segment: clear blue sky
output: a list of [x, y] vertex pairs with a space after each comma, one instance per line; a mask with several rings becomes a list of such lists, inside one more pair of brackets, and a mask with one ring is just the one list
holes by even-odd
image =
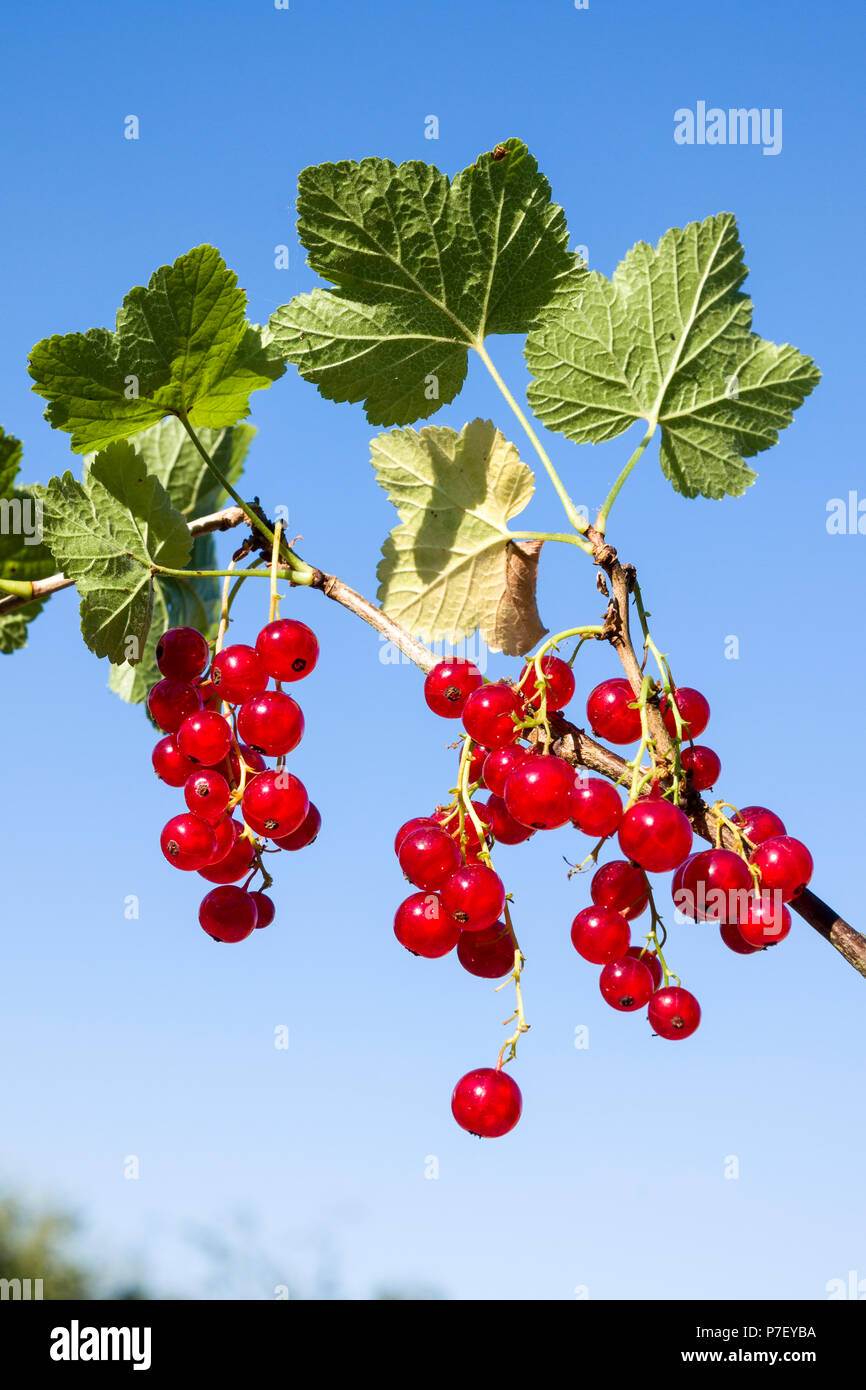
[[[313, 1286], [323, 1241], [337, 1252], [343, 1291], [360, 1297], [383, 1281], [434, 1284], [450, 1296], [569, 1299], [581, 1284], [596, 1298], [822, 1297], [828, 1280], [866, 1269], [866, 1215], [850, 1194], [866, 1150], [862, 1105], [862, 981], [799, 918], [786, 944], [757, 958], [734, 958], [709, 931], [675, 927], [674, 965], [705, 1006], [700, 1033], [682, 1046], [652, 1039], [644, 1018], [614, 1015], [568, 941], [572, 915], [589, 900], [586, 880], [565, 882], [562, 856], [578, 852], [567, 830], [500, 854], [529, 963], [524, 983], [532, 1031], [519, 1048], [525, 1117], [509, 1139], [479, 1144], [451, 1122], [449, 1091], [463, 1071], [494, 1060], [506, 1001], [449, 959], [424, 964], [396, 946], [390, 920], [404, 888], [389, 846], [398, 823], [431, 807], [451, 783], [450, 731], [425, 710], [417, 671], [381, 664], [376, 637], [318, 595], [298, 592], [286, 606], [319, 630], [323, 660], [302, 691], [308, 733], [294, 760], [326, 818], [318, 844], [279, 866], [277, 923], [245, 946], [214, 950], [195, 920], [200, 884], [168, 869], [157, 836], [178, 798], [151, 777], [149, 726], [105, 690], [108, 671], [79, 642], [73, 593], [52, 600], [24, 653], [2, 660], [3, 944], [0, 996], [4, 1184], [71, 1203], [86, 1214], [97, 1259], [137, 1252], [162, 1287], [201, 1295], [202, 1267], [183, 1237], [189, 1226], [225, 1227], [241, 1211], [287, 1281]], [[866, 535], [828, 536], [827, 500], [866, 488], [862, 460], [862, 7], [771, 4], [571, 3], [319, 3], [77, 4], [47, 3], [6, 12], [2, 95], [4, 291], [0, 423], [25, 440], [27, 478], [81, 468], [28, 389], [26, 352], [43, 335], [110, 323], [125, 290], [199, 241], [217, 244], [248, 290], [254, 320], [314, 282], [293, 233], [296, 173], [313, 162], [374, 154], [431, 160], [452, 173], [511, 134], [529, 142], [591, 263], [608, 274], [631, 243], [727, 208], [739, 216], [760, 333], [813, 354], [825, 378], [776, 449], [758, 458], [759, 483], [740, 501], [683, 502], [661, 478], [654, 445], [615, 509], [612, 530], [622, 555], [638, 563], [659, 639], [681, 681], [707, 691], [729, 799], [772, 804], [815, 851], [815, 888], [862, 928], [866, 862], [858, 785], [865, 667], [860, 632]], [[248, 491], [289, 509], [303, 556], [372, 594], [379, 546], [394, 518], [372, 475], [362, 408], [327, 404], [293, 372], [254, 402]], [[697, 103], [783, 108], [783, 150], [675, 145], [673, 112]], [[598, 614], [592, 570], [569, 550], [542, 564], [540, 608], [552, 631]], [[557, 435], [549, 445], [577, 500], [597, 505], [633, 445], [629, 438], [580, 452]], [[477, 362], [462, 396], [436, 420], [457, 427], [479, 413], [516, 432]], [[556, 501], [542, 479], [526, 525], [559, 530]], [[526, 383], [517, 343], [493, 340], [495, 356], [519, 393]], [[589, 652], [578, 676], [582, 693], [612, 668], [603, 651]], [[269, 1297], [270, 1281], [252, 1269], [238, 1280], [245, 1297]], [[264, 608], [257, 594], [235, 634], [253, 636]], [[140, 141], [122, 138], [126, 115], [140, 116]], [[124, 920], [125, 895], [140, 896], [140, 921]], [[276, 244], [291, 246], [290, 269], [273, 268]], [[138, 1155], [141, 1179], [124, 1181], [123, 1160]], [[426, 115], [439, 116], [439, 141], [424, 140]], [[589, 1051], [572, 1046], [579, 1024], [590, 1026]], [[726, 1156], [739, 1156], [740, 1179], [724, 1180]], [[287, 1053], [272, 1045], [279, 1024], [291, 1030]], [[739, 637], [740, 660], [724, 659], [727, 636]], [[439, 1158], [439, 1180], [423, 1177], [428, 1154]]]

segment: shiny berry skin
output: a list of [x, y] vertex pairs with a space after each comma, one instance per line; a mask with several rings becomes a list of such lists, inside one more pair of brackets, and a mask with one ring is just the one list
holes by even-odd
[[751, 854], [751, 861], [760, 871], [762, 891], [780, 891], [783, 903], [791, 901], [806, 887], [812, 876], [813, 862], [810, 852], [802, 842], [790, 836], [769, 838]]
[[395, 836], [394, 845], [394, 853], [399, 856], [400, 847], [407, 836], [417, 829], [438, 825], [439, 823], [431, 817], [425, 817], [421, 816], [412, 818], [403, 824], [398, 830]]
[[492, 750], [500, 748], [516, 741], [519, 732], [514, 723], [524, 718], [524, 701], [512, 686], [500, 682], [482, 686], [470, 695], [463, 709], [463, 726], [473, 739]]
[[759, 895], [754, 895], [749, 899], [746, 911], [738, 916], [737, 928], [741, 936], [748, 945], [757, 948], [776, 944], [785, 938], [791, 930], [792, 920], [790, 910], [775, 897], [774, 893], [762, 891]]
[[156, 743], [152, 752], [152, 761], [154, 770], [161, 781], [170, 786], [177, 788], [184, 786], [188, 778], [196, 769], [195, 765], [181, 752], [177, 744], [176, 735], [167, 735]]
[[629, 948], [625, 956], [638, 959], [644, 964], [649, 971], [652, 979], [654, 990], [660, 988], [663, 982], [663, 969], [657, 955], [636, 944]]
[[259, 772], [267, 769], [267, 763], [261, 753], [251, 748], [246, 744], [242, 743], [231, 748], [228, 759], [228, 767], [229, 779], [235, 786], [240, 780], [242, 759], [249, 772]]
[[249, 893], [249, 897], [255, 903], [257, 915], [256, 928], [261, 929], [265, 928], [273, 922], [275, 915], [275, 906], [271, 898], [264, 892], [260, 890]]
[[212, 767], [226, 759], [232, 743], [232, 730], [226, 719], [216, 711], [202, 710], [186, 717], [178, 732], [178, 744], [180, 749], [192, 762], [205, 767]]
[[211, 867], [221, 862], [228, 854], [241, 832], [241, 825], [229, 815], [225, 814], [214, 822], [210, 822], [214, 830], [216, 845], [214, 852], [206, 867]]
[[680, 912], [696, 921], [709, 921], [717, 923], [738, 920], [740, 909], [745, 907], [753, 882], [748, 866], [734, 851], [719, 848], [698, 852], [692, 856], [684, 869], [675, 902]]
[[586, 707], [588, 720], [595, 734], [615, 744], [628, 744], [641, 738], [641, 723], [639, 710], [628, 707], [636, 698], [629, 681], [624, 678], [612, 678], [595, 687], [588, 698]]
[[648, 1020], [655, 1033], [664, 1038], [670, 1040], [685, 1038], [694, 1033], [700, 1023], [701, 1015], [700, 1005], [695, 997], [687, 990], [681, 987], [668, 987], [655, 992], [649, 1002]]
[[269, 677], [282, 682], [293, 682], [304, 678], [310, 674], [316, 666], [319, 655], [319, 645], [315, 633], [304, 623], [294, 619], [276, 619], [262, 628], [256, 640], [255, 649], [264, 670]]
[[296, 830], [284, 836], [274, 837], [274, 843], [281, 849], [288, 851], [297, 851], [307, 847], [313, 843], [320, 832], [322, 821], [321, 815], [316, 806], [311, 801], [306, 815]]
[[[575, 677], [571, 666], [560, 658], [552, 655], [546, 655], [541, 659], [540, 666], [545, 677], [546, 707], [549, 712], [563, 709], [571, 700], [575, 691]], [[523, 681], [521, 689], [525, 699], [536, 709], [541, 707], [542, 693], [537, 681], [534, 663]]]
[[619, 843], [624, 855], [649, 872], [662, 873], [675, 869], [689, 854], [693, 839], [692, 825], [681, 809], [664, 800], [645, 799], [636, 803], [625, 812], [619, 830]]
[[460, 850], [453, 837], [438, 825], [414, 830], [403, 840], [398, 855], [400, 866], [405, 876], [418, 888], [429, 891], [437, 891], [460, 866], [461, 858]]
[[746, 955], [757, 953], [761, 948], [749, 944], [741, 934], [737, 925], [722, 923], [720, 927], [720, 935], [723, 942], [730, 950], [737, 954]]
[[200, 768], [187, 779], [184, 788], [184, 797], [189, 810], [213, 824], [223, 816], [228, 806], [231, 790], [228, 782], [219, 772], [212, 768]]
[[602, 995], [608, 1004], [620, 1011], [633, 1011], [646, 1005], [654, 992], [654, 984], [651, 972], [647, 965], [629, 954], [607, 963], [602, 970], [599, 983]]
[[230, 884], [246, 877], [251, 872], [254, 858], [254, 847], [249, 839], [240, 835], [239, 831], [233, 831], [234, 841], [226, 855], [217, 861], [213, 861], [199, 871], [200, 875], [212, 883], [221, 884]]
[[[435, 824], [446, 831], [462, 849], [459, 813], [455, 806], [437, 808], [432, 817]], [[477, 829], [467, 812], [464, 816], [463, 834], [467, 851], [476, 851], [481, 843]], [[489, 813], [487, 805], [480, 800], [472, 799], [470, 803], [485, 832], [484, 843], [488, 842]]]
[[462, 932], [457, 944], [457, 957], [464, 969], [472, 975], [487, 979], [498, 979], [509, 974], [514, 969], [515, 953], [514, 941], [504, 921], [497, 921], [491, 926], [480, 931]]
[[212, 664], [210, 678], [221, 700], [233, 705], [242, 703], [263, 692], [268, 685], [268, 675], [254, 647], [244, 644], [233, 644], [215, 655]]
[[502, 881], [494, 870], [483, 864], [469, 864], [459, 869], [446, 880], [442, 888], [441, 896], [444, 907], [464, 931], [480, 931], [493, 925], [502, 914], [505, 903], [505, 890]]
[[188, 716], [201, 709], [202, 701], [198, 690], [194, 685], [166, 678], [152, 686], [147, 698], [147, 708], [153, 720], [164, 733], [172, 734], [177, 733], [181, 725]]
[[470, 785], [481, 782], [482, 785], [486, 785], [483, 781], [483, 767], [490, 750], [479, 744], [473, 744], [469, 759], [468, 779]]
[[446, 912], [437, 893], [419, 892], [411, 895], [398, 907], [394, 920], [394, 933], [401, 945], [413, 954], [429, 959], [439, 958], [451, 952], [457, 944], [461, 934], [460, 928]]
[[183, 682], [191, 682], [202, 674], [210, 658], [209, 644], [201, 632], [191, 627], [175, 627], [164, 632], [157, 644], [155, 653], [157, 665], [162, 675]]
[[691, 787], [697, 791], [704, 791], [714, 786], [721, 773], [721, 760], [713, 750], [704, 745], [683, 747], [681, 755], [682, 766], [691, 776]]
[[227, 885], [214, 888], [203, 899], [199, 909], [199, 920], [204, 931], [214, 939], [223, 943], [237, 943], [247, 938], [257, 926], [257, 908], [253, 897], [240, 887]]
[[514, 1128], [520, 1118], [522, 1110], [522, 1097], [519, 1087], [506, 1072], [492, 1068], [480, 1068], [463, 1076], [454, 1088], [451, 1101], [452, 1114], [459, 1125], [470, 1133], [482, 1138], [501, 1137]]
[[[679, 687], [672, 692], [684, 726], [682, 740], [696, 740], [705, 730], [710, 720], [710, 706], [705, 697], [697, 690], [687, 687]], [[660, 702], [665, 726], [671, 738], [676, 736], [676, 722], [674, 713], [667, 696], [663, 695]]]
[[623, 805], [619, 794], [612, 784], [601, 779], [574, 777], [570, 800], [570, 817], [577, 829], [593, 837], [607, 837], [617, 830], [623, 818]]
[[621, 914], [608, 908], [592, 906], [583, 909], [574, 919], [571, 931], [572, 944], [579, 955], [592, 963], [602, 965], [626, 955], [630, 944], [630, 932], [628, 922]]
[[301, 740], [304, 730], [304, 717], [299, 705], [291, 696], [279, 691], [267, 691], [243, 703], [236, 718], [239, 737], [253, 749], [268, 756], [279, 756], [292, 751]]
[[593, 904], [611, 909], [622, 914], [626, 920], [632, 920], [644, 911], [649, 902], [649, 888], [645, 873], [640, 867], [624, 860], [613, 860], [597, 869], [591, 881], [590, 890]]
[[471, 694], [483, 686], [485, 678], [474, 663], [464, 658], [449, 658], [438, 663], [426, 676], [424, 686], [424, 698], [432, 712], [444, 718], [460, 718]]
[[161, 834], [160, 843], [163, 854], [171, 865], [186, 872], [202, 869], [210, 860], [215, 850], [216, 842], [213, 827], [206, 821], [190, 812], [172, 817], [166, 824]]
[[298, 829], [309, 811], [309, 799], [304, 785], [297, 777], [284, 770], [271, 770], [257, 774], [247, 783], [242, 800], [242, 809], [245, 822], [257, 834], [274, 838], [287, 836]]
[[504, 797], [505, 785], [511, 771], [526, 760], [530, 755], [525, 748], [513, 744], [487, 753], [482, 770], [484, 785], [499, 798]]
[[487, 809], [491, 833], [495, 841], [508, 845], [514, 845], [525, 842], [536, 833], [533, 829], [525, 826], [515, 820], [508, 811], [504, 801], [498, 796], [492, 795], [488, 798]]
[[571, 796], [575, 780], [575, 772], [570, 765], [552, 754], [527, 757], [512, 770], [506, 782], [504, 801], [509, 814], [522, 825], [538, 830], [549, 830], [563, 825], [570, 819]]
[[771, 838], [786, 836], [786, 828], [781, 818], [769, 809], [758, 806], [743, 807], [733, 819], [733, 823], [740, 829], [746, 838], [756, 846]]

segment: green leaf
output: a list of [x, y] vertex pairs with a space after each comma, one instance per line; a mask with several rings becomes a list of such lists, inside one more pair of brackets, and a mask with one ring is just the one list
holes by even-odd
[[147, 472], [131, 444], [117, 442], [88, 462], [81, 483], [71, 473], [52, 479], [42, 494], [46, 539], [62, 571], [75, 582], [81, 597], [81, 623], [85, 644], [99, 656], [109, 656], [113, 662], [139, 662], [150, 627], [153, 605], [152, 564], [182, 569], [188, 562], [193, 543], [183, 516], [173, 508], [163, 485]]
[[[226, 495], [208, 468], [180, 421], [170, 416], [153, 428], [135, 437], [131, 442], [142, 457], [149, 473], [158, 478], [168, 493], [173, 505], [191, 520], [215, 511], [226, 503]], [[250, 424], [216, 430], [199, 428], [196, 432], [200, 441], [222, 473], [232, 485], [237, 483], [241, 475], [249, 448], [257, 430]]]
[[523, 143], [513, 139], [485, 154], [451, 181], [434, 167], [416, 160], [399, 166], [380, 158], [324, 164], [303, 170], [299, 180], [299, 237], [309, 251], [308, 264], [336, 287], [301, 295], [275, 312], [270, 322], [277, 348], [330, 400], [366, 403], [368, 420], [375, 425], [401, 424], [429, 416], [459, 393], [467, 370], [467, 353], [489, 334], [524, 332], [542, 308], [585, 275], [581, 261], [567, 250], [568, 231], [562, 209], [551, 202], [549, 185]]
[[45, 601], [35, 600], [25, 606], [7, 614], [0, 613], [0, 654], [7, 655], [26, 646], [29, 624], [43, 608]]
[[492, 648], [522, 655], [545, 633], [535, 606], [535, 576], [539, 548], [514, 544], [506, 522], [525, 508], [534, 492], [533, 472], [520, 460], [517, 450], [490, 422], [477, 419], [459, 433], [449, 428], [403, 429], [378, 436], [370, 446], [377, 479], [396, 507], [401, 521], [386, 540], [378, 569], [380, 602], [385, 611], [424, 641], [443, 639], [453, 643], [477, 630]]
[[[43, 578], [55, 572], [57, 566], [50, 552], [41, 539], [42, 529], [41, 507], [35, 488], [14, 487], [22, 456], [22, 443], [0, 429], [0, 579], [29, 582]], [[0, 653], [7, 654], [26, 645], [28, 625], [42, 609], [43, 601], [36, 600], [7, 614], [0, 612]], [[0, 604], [5, 595], [0, 587]]]
[[661, 468], [676, 490], [687, 497], [741, 495], [757, 476], [744, 460], [773, 445], [821, 376], [813, 362], [789, 345], [778, 346], [751, 332], [752, 303], [739, 289], [747, 274], [734, 216], [724, 213], [666, 233], [655, 248], [639, 242], [619, 265], [611, 281], [593, 271], [570, 298], [542, 314], [526, 340], [526, 360], [535, 379], [529, 390], [530, 405], [545, 425], [580, 443], [612, 440], [639, 419], [661, 426]]
[[216, 249], [204, 244], [154, 272], [147, 286], [131, 289], [117, 315], [115, 332], [102, 328], [43, 339], [33, 348], [29, 368], [35, 391], [49, 401], [45, 415], [53, 427], [70, 432], [73, 451], [87, 453], [145, 430], [168, 414], [185, 413], [193, 425], [222, 428], [248, 415], [250, 392], [267, 386], [284, 373], [284, 366], [270, 342], [269, 332], [245, 321], [246, 295]]

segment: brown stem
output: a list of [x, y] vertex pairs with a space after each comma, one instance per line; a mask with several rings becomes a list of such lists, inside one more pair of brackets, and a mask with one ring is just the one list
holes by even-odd
[[318, 589], [325, 595], [361, 618], [391, 642], [425, 673], [432, 669], [438, 659], [429, 649], [372, 603], [333, 575], [329, 575], [319, 570], [314, 570], [314, 578], [310, 587]]

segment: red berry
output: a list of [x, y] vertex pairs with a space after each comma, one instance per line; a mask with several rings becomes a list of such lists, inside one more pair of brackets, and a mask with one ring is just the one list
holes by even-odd
[[252, 842], [246, 837], [241, 835], [239, 831], [233, 831], [234, 841], [225, 856], [216, 861], [211, 861], [206, 867], [199, 870], [200, 875], [212, 883], [229, 884], [247, 876], [252, 868], [254, 856], [254, 848]]
[[522, 825], [537, 829], [552, 829], [564, 825], [570, 818], [571, 797], [576, 775], [570, 765], [554, 755], [550, 754], [526, 758], [513, 768], [507, 779], [504, 800], [509, 814]]
[[746, 862], [732, 851], [724, 849], [712, 849], [693, 854], [685, 868], [673, 902], [682, 914], [696, 921], [737, 921], [746, 904], [752, 885], [752, 877]]
[[649, 901], [649, 888], [645, 873], [640, 867], [624, 860], [614, 860], [598, 868], [591, 881], [590, 890], [593, 904], [611, 909], [622, 914], [627, 920], [632, 920], [644, 911]]
[[513, 845], [521, 843], [531, 838], [535, 831], [523, 825], [514, 819], [508, 811], [504, 801], [498, 795], [492, 795], [488, 798], [487, 809], [491, 830], [494, 840], [502, 844]]
[[310, 802], [307, 814], [297, 829], [285, 836], [274, 837], [274, 843], [281, 849], [288, 851], [296, 851], [307, 847], [313, 843], [319, 834], [322, 822], [321, 815], [316, 806]]
[[663, 982], [663, 969], [657, 955], [643, 947], [635, 945], [629, 948], [625, 955], [640, 960], [650, 971], [654, 990], [660, 988]]
[[582, 909], [574, 919], [571, 930], [571, 937], [575, 950], [585, 959], [595, 964], [603, 965], [627, 954], [630, 941], [630, 930], [625, 917], [609, 908], [592, 906]]
[[267, 770], [267, 763], [261, 753], [251, 748], [246, 744], [232, 745], [229, 755], [228, 764], [229, 780], [235, 785], [239, 784], [241, 773], [241, 758], [249, 771], [256, 772]]
[[440, 827], [435, 825], [414, 830], [403, 839], [398, 855], [400, 866], [405, 876], [421, 890], [436, 891], [461, 864], [460, 850], [451, 835]]
[[474, 744], [469, 757], [468, 779], [470, 784], [481, 782], [483, 786], [483, 767], [490, 750], [479, 744]]
[[196, 684], [204, 708], [220, 711], [221, 701], [216, 689], [210, 680], [199, 679]]
[[414, 830], [439, 824], [438, 822], [431, 817], [425, 817], [421, 816], [412, 818], [403, 824], [397, 831], [394, 842], [394, 851], [397, 856], [401, 846], [406, 837], [414, 831]]
[[190, 812], [172, 817], [166, 824], [161, 834], [160, 843], [162, 851], [169, 863], [184, 871], [193, 871], [203, 868], [209, 861], [215, 850], [216, 842], [213, 827], [206, 821]]
[[705, 791], [715, 784], [721, 773], [721, 760], [713, 750], [704, 745], [697, 745], [682, 748], [681, 759], [683, 768], [691, 774], [691, 786], [696, 791]]
[[216, 841], [216, 846], [213, 854], [206, 867], [210, 867], [219, 864], [228, 854], [241, 832], [241, 825], [229, 815], [225, 814], [212, 823]]
[[[575, 692], [575, 679], [572, 667], [568, 663], [553, 655], [545, 655], [539, 663], [545, 677], [546, 707], [548, 711], [561, 710], [569, 703]], [[535, 667], [532, 663], [520, 689], [525, 699], [536, 709], [541, 707], [542, 693], [537, 681]]]
[[[695, 740], [706, 730], [710, 716], [710, 706], [705, 697], [697, 690], [687, 687], [679, 687], [672, 692], [683, 723], [683, 739]], [[660, 701], [665, 726], [671, 737], [676, 737], [676, 719], [666, 693]]]
[[600, 978], [600, 990], [606, 1002], [619, 1011], [633, 1011], [646, 1005], [654, 992], [654, 981], [649, 967], [640, 960], [626, 953], [625, 956], [607, 963], [602, 970]]
[[264, 892], [260, 890], [248, 894], [255, 904], [257, 913], [256, 927], [260, 929], [266, 928], [273, 922], [275, 915], [275, 906], [271, 898]]
[[462, 932], [457, 943], [457, 956], [464, 969], [478, 977], [488, 979], [498, 979], [508, 974], [514, 969], [515, 951], [514, 941], [505, 922], [497, 921], [491, 926], [480, 931]]
[[209, 645], [202, 633], [192, 627], [175, 627], [165, 631], [157, 643], [155, 654], [158, 667], [162, 675], [183, 682], [191, 682], [205, 670], [210, 657]]
[[280, 691], [268, 691], [245, 702], [238, 711], [237, 726], [239, 736], [255, 750], [269, 756], [281, 756], [293, 750], [299, 743], [304, 731], [304, 718], [298, 703], [290, 696]]
[[225, 648], [214, 656], [210, 678], [221, 700], [234, 705], [248, 700], [267, 689], [268, 675], [255, 649], [247, 644], [235, 644]]
[[484, 686], [484, 677], [475, 664], [467, 659], [454, 657], [441, 661], [427, 674], [424, 685], [424, 698], [429, 708], [436, 714], [445, 718], [460, 718], [470, 694]]
[[414, 955], [430, 959], [442, 957], [450, 952], [457, 944], [461, 934], [459, 926], [453, 921], [445, 910], [438, 895], [431, 892], [419, 892], [411, 895], [398, 907], [394, 921], [394, 932], [399, 942]]
[[177, 743], [176, 735], [167, 735], [155, 744], [152, 754], [152, 759], [154, 770], [159, 778], [168, 785], [176, 788], [184, 786], [187, 779], [195, 770], [195, 766], [180, 750]]
[[147, 708], [153, 720], [163, 732], [171, 734], [176, 733], [186, 718], [193, 713], [201, 709], [202, 703], [198, 689], [190, 684], [167, 678], [160, 681], [151, 688], [147, 698]]
[[515, 743], [487, 753], [483, 765], [483, 778], [485, 786], [498, 797], [504, 797], [505, 785], [510, 772], [530, 756], [526, 750]]
[[203, 899], [199, 909], [200, 924], [208, 935], [223, 943], [236, 943], [248, 937], [257, 925], [257, 910], [254, 898], [240, 887], [228, 885], [214, 888]]
[[501, 1137], [514, 1128], [520, 1118], [522, 1110], [522, 1097], [519, 1087], [505, 1071], [492, 1068], [480, 1068], [463, 1076], [454, 1088], [451, 1103], [452, 1112], [456, 1121], [464, 1129], [481, 1138]]
[[218, 821], [226, 811], [231, 793], [229, 783], [219, 772], [212, 768], [201, 768], [192, 773], [185, 783], [184, 796], [189, 810], [212, 823]]
[[470, 695], [463, 709], [463, 724], [466, 731], [476, 741], [493, 750], [515, 742], [520, 733], [515, 724], [524, 718], [524, 706], [522, 698], [512, 686], [501, 682], [482, 686]]
[[[433, 814], [433, 822], [447, 832], [461, 846], [460, 822], [459, 813], [456, 806], [438, 807]], [[477, 850], [482, 842], [475, 826], [468, 813], [464, 813], [463, 833], [467, 851]], [[470, 803], [485, 831], [484, 844], [488, 841], [489, 814], [487, 805], [479, 800], [472, 799]]]
[[742, 832], [746, 838], [756, 846], [771, 838], [786, 836], [786, 828], [781, 818], [769, 809], [758, 806], [743, 807], [734, 818], [734, 823]]
[[505, 905], [505, 892], [503, 883], [495, 871], [483, 864], [470, 864], [459, 869], [450, 875], [442, 887], [442, 900], [445, 908], [464, 931], [479, 931], [492, 926], [502, 913]]
[[226, 719], [214, 711], [202, 710], [186, 717], [178, 732], [178, 744], [181, 750], [193, 763], [212, 768], [226, 757], [232, 744], [232, 730]]
[[630, 683], [625, 678], [611, 678], [594, 688], [587, 701], [587, 716], [594, 733], [616, 744], [626, 744], [638, 740], [641, 736], [641, 723], [639, 710], [628, 707], [636, 698]]
[[570, 796], [570, 816], [575, 826], [584, 833], [593, 837], [607, 837], [617, 830], [623, 818], [623, 805], [619, 794], [612, 784], [601, 779], [575, 777]]
[[693, 838], [692, 826], [682, 810], [665, 800], [646, 799], [638, 802], [625, 811], [619, 830], [619, 844], [626, 857], [633, 860], [647, 871], [661, 873], [675, 869], [689, 853]]
[[740, 914], [737, 919], [737, 928], [742, 938], [748, 945], [757, 949], [777, 943], [785, 938], [791, 930], [792, 920], [790, 911], [781, 901], [777, 893], [763, 892], [750, 897], [745, 912]]
[[762, 890], [780, 891], [783, 903], [791, 901], [806, 887], [812, 876], [813, 862], [810, 852], [802, 842], [790, 836], [782, 836], [765, 840], [751, 855], [751, 863], [757, 867], [760, 873]]
[[700, 1023], [701, 1011], [697, 999], [688, 991], [681, 987], [668, 987], [655, 992], [649, 1002], [648, 1019], [655, 1033], [666, 1039], [673, 1040], [687, 1037], [694, 1033]]
[[242, 801], [244, 820], [256, 834], [274, 838], [287, 836], [298, 829], [309, 811], [309, 799], [304, 785], [297, 777], [283, 769], [278, 771], [272, 770], [257, 774], [247, 783]]
[[760, 948], [749, 944], [741, 934], [737, 925], [724, 923], [719, 926], [722, 942], [734, 953], [745, 955], [757, 953]]
[[277, 619], [267, 624], [260, 632], [256, 640], [255, 649], [263, 668], [268, 676], [278, 681], [293, 682], [308, 676], [316, 666], [319, 654], [319, 645], [315, 634], [305, 623], [292, 619]]

